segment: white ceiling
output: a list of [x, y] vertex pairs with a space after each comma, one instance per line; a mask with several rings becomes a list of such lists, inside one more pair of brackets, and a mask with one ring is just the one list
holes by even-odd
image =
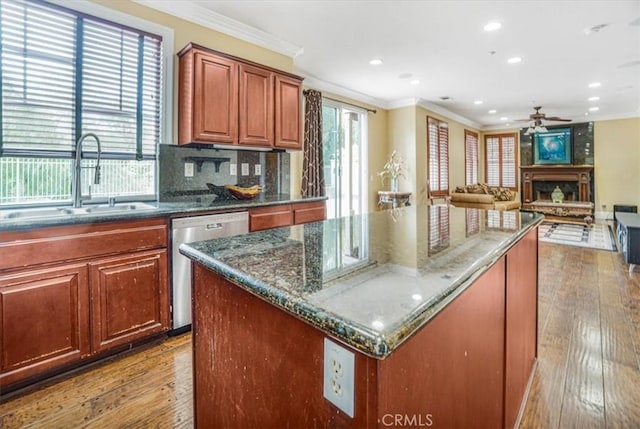
[[[514, 119], [528, 118], [533, 106], [542, 105], [544, 113], [580, 121], [640, 116], [640, 1], [340, 1], [219, 1], [207, 0], [174, 2], [157, 0], [143, 0], [139, 2], [195, 21], [216, 28], [215, 20], [235, 36], [293, 55], [296, 71], [318, 86], [387, 108], [417, 102], [429, 105], [436, 104], [486, 129], [512, 125]], [[502, 28], [490, 33], [483, 30], [484, 24], [495, 20], [502, 22]], [[508, 64], [507, 59], [515, 55], [524, 58], [520, 64]], [[368, 65], [371, 58], [383, 58], [384, 64], [377, 66]], [[602, 24], [608, 25], [599, 31], [584, 31]], [[587, 88], [590, 82], [601, 82], [601, 88]], [[599, 107], [599, 111], [584, 116], [590, 107]], [[600, 96], [599, 102], [588, 101], [590, 96]], [[420, 85], [410, 85], [411, 79], [420, 79]], [[452, 97], [450, 101], [441, 101], [442, 96]], [[489, 109], [497, 109], [497, 114], [488, 114]], [[483, 104], [475, 105], [474, 100], [482, 100]], [[400, 78], [404, 74], [411, 74], [410, 78]]]

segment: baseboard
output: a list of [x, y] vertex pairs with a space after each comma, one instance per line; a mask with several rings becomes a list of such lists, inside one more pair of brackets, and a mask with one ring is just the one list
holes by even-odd
[[613, 212], [607, 211], [596, 211], [594, 215], [596, 219], [609, 220], [613, 220]]

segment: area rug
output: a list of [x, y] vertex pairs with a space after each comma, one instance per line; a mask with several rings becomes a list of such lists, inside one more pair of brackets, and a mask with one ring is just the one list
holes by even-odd
[[593, 224], [589, 226], [577, 224], [550, 222], [543, 222], [539, 227], [539, 240], [545, 242], [598, 249], [612, 251], [616, 251], [616, 245], [610, 225], [600, 224]]

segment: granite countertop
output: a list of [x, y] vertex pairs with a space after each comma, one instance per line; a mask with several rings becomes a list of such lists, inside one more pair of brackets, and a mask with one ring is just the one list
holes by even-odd
[[1, 214], [15, 211], [21, 209], [12, 209], [0, 210], [0, 231], [9, 231], [30, 230], [35, 228], [67, 225], [150, 218], [173, 215], [196, 215], [200, 212], [231, 211], [245, 210], [255, 207], [289, 203], [321, 201], [327, 197], [294, 197], [284, 194], [264, 195], [253, 199], [241, 200], [217, 200], [213, 194], [199, 197], [189, 196], [170, 202], [145, 202], [150, 208], [112, 212], [56, 215], [48, 217], [20, 218], [21, 217], [3, 219]]
[[[186, 256], [228, 279], [233, 283], [372, 357], [385, 358], [468, 287], [524, 235], [542, 221], [543, 215], [533, 213], [456, 208], [451, 206], [414, 206], [325, 221], [182, 245], [179, 250]], [[195, 287], [210, 287], [204, 283]]]

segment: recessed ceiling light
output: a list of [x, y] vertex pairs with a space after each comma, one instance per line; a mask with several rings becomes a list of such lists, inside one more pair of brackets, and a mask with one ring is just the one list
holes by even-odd
[[599, 111], [599, 107], [593, 107], [589, 108], [590, 113], [591, 112], [594, 112]]
[[585, 116], [589, 116], [589, 113], [587, 112], [584, 113]]
[[497, 30], [501, 28], [501, 23], [496, 21], [486, 24], [483, 28], [484, 28], [484, 31], [491, 32]]
[[500, 120], [503, 121], [508, 121], [508, 117], [501, 117]]
[[596, 88], [601, 86], [601, 83], [599, 82], [591, 82], [593, 83], [589, 83], [588, 86], [590, 88]]
[[413, 76], [411, 73], [403, 73], [398, 76], [399, 79], [407, 79]]
[[376, 66], [377, 65], [381, 65], [383, 62], [383, 60], [379, 58], [376, 58], [369, 61], [369, 64], [372, 65]]
[[487, 112], [490, 114], [494, 114], [498, 112], [496, 111], [498, 110], [492, 109]]
[[600, 97], [598, 96], [591, 96], [593, 97], [589, 97], [588, 100], [589, 101], [596, 101], [600, 100]]
[[410, 82], [411, 85], [416, 85], [420, 84], [420, 80], [416, 79], [412, 80]]
[[481, 100], [475, 100], [474, 103], [475, 105], [479, 105], [483, 104], [483, 101]]
[[452, 97], [448, 96], [441, 96], [440, 98], [439, 96], [440, 100], [444, 101], [448, 101], [452, 100]]
[[511, 58], [510, 58], [506, 61], [510, 64], [516, 64], [521, 62], [522, 60], [522, 58], [520, 57], [513, 57]]

